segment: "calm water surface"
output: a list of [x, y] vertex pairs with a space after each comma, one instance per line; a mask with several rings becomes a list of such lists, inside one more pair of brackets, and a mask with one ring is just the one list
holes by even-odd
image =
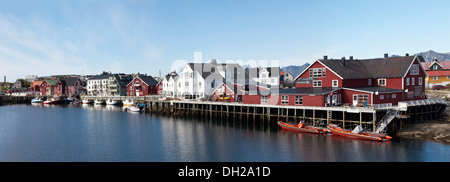
[[395, 139], [391, 142], [383, 143], [360, 140], [355, 140], [333, 135], [319, 135], [281, 131], [276, 126], [260, 125], [258, 123], [213, 121], [201, 119], [193, 119], [124, 112], [121, 107], [109, 106], [52, 106], [16, 105], [2, 105], [0, 109], [0, 161], [160, 161], [165, 162], [214, 161], [260, 161], [265, 162], [278, 161], [282, 162], [287, 161], [450, 161], [450, 146], [433, 142]]

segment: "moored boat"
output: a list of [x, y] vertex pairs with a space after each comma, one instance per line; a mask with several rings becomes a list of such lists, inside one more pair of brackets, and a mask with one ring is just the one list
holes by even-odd
[[83, 99], [82, 102], [82, 104], [89, 104], [91, 101], [88, 99]]
[[127, 100], [123, 101], [123, 105], [126, 106], [132, 106], [136, 103], [132, 100], [126, 99]]
[[60, 100], [59, 99], [58, 97], [54, 97], [49, 99], [48, 99], [45, 101], [43, 101], [43, 104], [58, 104]]
[[31, 103], [41, 103], [44, 101], [39, 97], [35, 97], [37, 98], [33, 98], [31, 101]]
[[280, 121], [278, 121], [277, 124], [282, 128], [288, 130], [300, 132], [314, 133], [318, 134], [322, 134], [327, 133], [327, 130], [325, 129], [314, 127], [306, 126], [303, 122], [299, 122], [301, 123], [295, 125]]
[[101, 100], [95, 99], [94, 102], [94, 104], [99, 105], [103, 104], [103, 100]]
[[[333, 134], [347, 137], [352, 138], [369, 140], [378, 141], [388, 141], [392, 139], [392, 137], [382, 134], [375, 134], [363, 132], [360, 130], [355, 128], [355, 129], [356, 130], [352, 131], [345, 130], [335, 125], [328, 125], [328, 127], [327, 127]], [[357, 127], [359, 128], [360, 126], [358, 125]]]
[[108, 105], [116, 105], [117, 103], [117, 101], [116, 100], [108, 99], [106, 101], [107, 106]]
[[125, 111], [134, 112], [139, 112], [143, 109], [141, 107], [133, 106], [128, 106], [124, 108]]

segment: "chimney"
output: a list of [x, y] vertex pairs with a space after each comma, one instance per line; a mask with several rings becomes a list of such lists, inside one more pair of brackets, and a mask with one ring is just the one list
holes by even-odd
[[353, 60], [353, 56], [350, 56], [350, 58], [348, 58], [352, 61]]
[[327, 55], [324, 55], [323, 59], [326, 60], [327, 60]]
[[409, 53], [406, 53], [405, 56], [409, 56]]
[[384, 58], [388, 58], [388, 53], [385, 53], [384, 56]]
[[346, 64], [345, 56], [341, 58], [343, 62], [343, 65], [345, 68]]

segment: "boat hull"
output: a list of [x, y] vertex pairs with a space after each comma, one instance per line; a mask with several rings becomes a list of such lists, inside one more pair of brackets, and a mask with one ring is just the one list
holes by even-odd
[[300, 128], [295, 125], [288, 124], [284, 122], [278, 121], [278, 123], [277, 123], [281, 128], [292, 131], [301, 132], [312, 133], [319, 134], [323, 134], [327, 133], [327, 130], [319, 128], [311, 127], [304, 127]]
[[332, 126], [328, 126], [327, 128], [335, 135], [343, 136], [345, 137], [359, 139], [370, 140], [374, 141], [378, 141], [382, 142], [383, 141], [388, 141], [392, 138], [389, 136], [383, 136], [385, 137], [368, 134], [362, 134], [352, 133], [348, 131], [343, 130], [340, 128]]

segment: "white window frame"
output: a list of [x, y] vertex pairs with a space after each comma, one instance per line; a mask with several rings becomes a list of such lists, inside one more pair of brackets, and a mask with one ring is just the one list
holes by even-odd
[[415, 77], [412, 77], [411, 80], [411, 85], [413, 85], [414, 87], [415, 83]]
[[406, 86], [409, 86], [410, 82], [410, 78], [408, 76], [406, 79]]
[[424, 78], [420, 77], [418, 79], [418, 85], [421, 85], [419, 86], [423, 85], [423, 79]]
[[267, 104], [268, 96], [266, 95], [267, 96], [261, 95], [261, 104]]
[[392, 94], [391, 98], [394, 98], [392, 99], [396, 98], [396, 94], [394, 94], [396, 93]]
[[295, 103], [293, 104], [298, 105], [303, 105], [303, 100], [302, 96], [295, 96], [295, 101], [294, 99]]
[[338, 80], [332, 80], [332, 87], [338, 87]]
[[386, 86], [387, 85], [386, 80], [386, 78], [379, 78], [378, 81], [378, 85], [381, 86]]
[[410, 75], [419, 75], [419, 65], [417, 64], [413, 64], [410, 69]]
[[437, 76], [433, 76], [433, 80], [438, 80], [438, 77]]
[[282, 95], [281, 98], [281, 104], [284, 105], [288, 105], [289, 103], [289, 96], [287, 95]]
[[322, 87], [322, 80], [313, 80], [313, 87]]
[[380, 100], [383, 100], [384, 99], [384, 95], [380, 94]]

